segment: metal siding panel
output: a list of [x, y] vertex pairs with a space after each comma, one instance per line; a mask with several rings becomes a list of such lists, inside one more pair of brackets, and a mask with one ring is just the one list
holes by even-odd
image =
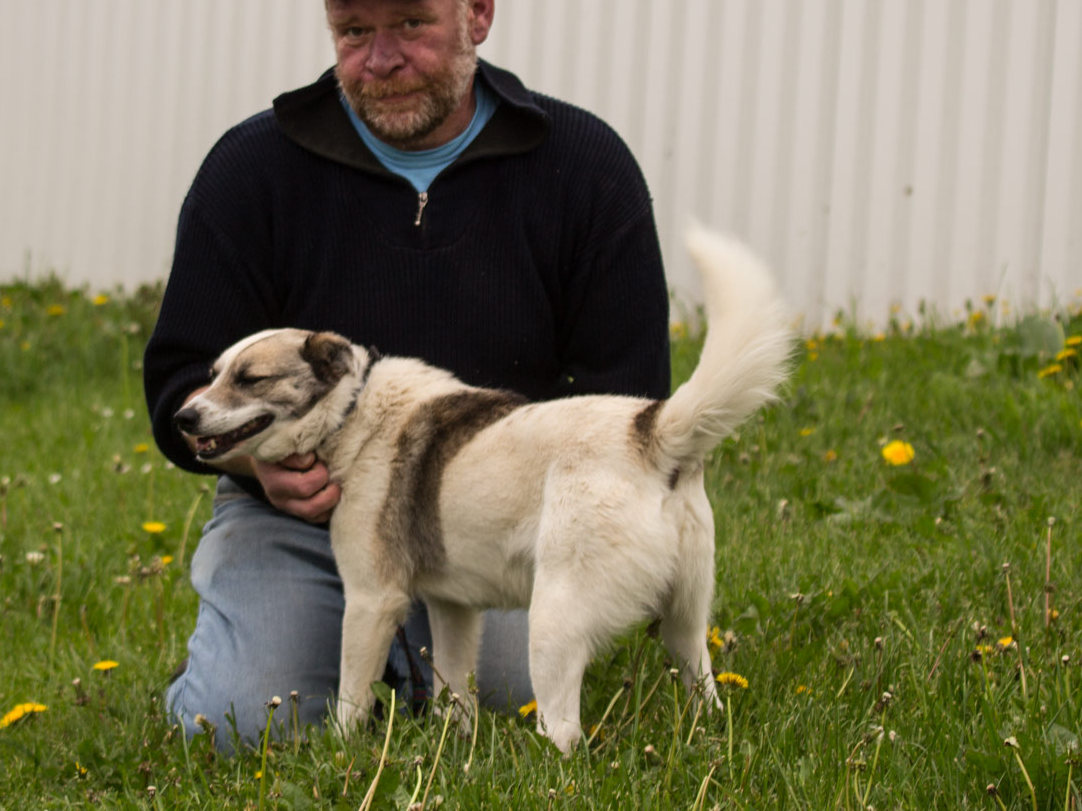
[[1082, 303], [1082, 150], [1079, 146], [1082, 142], [1082, 3], [1065, 0], [1057, 4], [1054, 31], [1048, 153], [1044, 174], [1047, 179], [1041, 233], [1041, 275], [1042, 299], [1062, 303], [1072, 300]]
[[[811, 328], [856, 302], [857, 317], [882, 323], [892, 302], [911, 314], [924, 298], [949, 317], [969, 298], [999, 291], [1019, 307], [1082, 296], [1082, 22], [1082, 6], [1073, 0], [911, 0], [904, 4], [872, 0], [692, 0], [509, 0], [498, 4], [495, 26], [481, 54], [517, 72], [529, 86], [595, 110], [622, 135], [640, 160], [655, 199], [670, 283], [684, 296], [697, 296], [698, 282], [680, 244], [684, 223], [693, 216], [747, 238], [778, 267], [782, 283]], [[278, 92], [309, 82], [334, 60], [324, 19], [308, 0], [148, 3], [137, 0], [60, 0], [37, 4], [0, 0], [6, 25], [0, 35], [0, 69], [27, 79], [0, 87], [0, 106], [23, 125], [0, 132], [0, 165], [9, 193], [0, 205], [0, 279], [55, 270], [74, 284], [130, 286], [165, 275], [182, 195], [207, 150], [226, 128], [267, 105]]]

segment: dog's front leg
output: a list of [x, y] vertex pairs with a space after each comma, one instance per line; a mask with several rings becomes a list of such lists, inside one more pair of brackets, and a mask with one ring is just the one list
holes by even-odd
[[371, 685], [382, 677], [393, 638], [397, 628], [404, 621], [410, 605], [409, 597], [405, 593], [350, 595], [347, 590], [345, 611], [343, 621], [339, 692], [337, 704], [337, 718], [344, 734], [348, 734], [355, 725], [362, 723], [367, 719], [374, 701]]
[[464, 724], [467, 720], [473, 704], [469, 696], [469, 674], [476, 671], [477, 659], [482, 624], [480, 612], [470, 607], [435, 599], [426, 600], [433, 642], [434, 691], [438, 694], [446, 684], [451, 693], [459, 697], [460, 705], [465, 711], [460, 718]]

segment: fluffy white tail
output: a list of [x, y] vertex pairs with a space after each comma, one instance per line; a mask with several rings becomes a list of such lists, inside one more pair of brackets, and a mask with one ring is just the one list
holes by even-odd
[[750, 249], [739, 241], [695, 227], [687, 235], [687, 247], [701, 274], [708, 328], [700, 361], [692, 375], [663, 405], [656, 421], [656, 446], [663, 456], [679, 464], [700, 460], [756, 410], [776, 398], [776, 391], [787, 376], [793, 336], [769, 269]]

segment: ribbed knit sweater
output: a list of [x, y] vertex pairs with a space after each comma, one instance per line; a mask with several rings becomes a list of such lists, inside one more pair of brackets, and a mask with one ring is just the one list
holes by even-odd
[[173, 264], [158, 320], [144, 357], [145, 390], [156, 440], [167, 457], [185, 470], [218, 472], [195, 461], [170, 419], [189, 392], [206, 382], [210, 363], [226, 346], [255, 331], [284, 326], [336, 331], [383, 354], [416, 356], [450, 370], [470, 384], [512, 389], [534, 400], [601, 391], [663, 398], [669, 391], [668, 300], [651, 203], [643, 176], [626, 146], [606, 124], [581, 109], [526, 90], [515, 76], [482, 63], [478, 74], [501, 98], [496, 114], [467, 150], [434, 180], [424, 201], [405, 180], [388, 172], [364, 146], [341, 107], [331, 71], [309, 86], [277, 97], [273, 107], [228, 130], [205, 159], [181, 208]]

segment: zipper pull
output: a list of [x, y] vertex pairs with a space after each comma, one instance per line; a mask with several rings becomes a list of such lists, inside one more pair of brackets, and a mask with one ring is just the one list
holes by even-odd
[[423, 212], [428, 202], [429, 197], [427, 191], [423, 192], [420, 192], [418, 198], [418, 206], [416, 216], [413, 224], [417, 227], [421, 226], [422, 220]]

